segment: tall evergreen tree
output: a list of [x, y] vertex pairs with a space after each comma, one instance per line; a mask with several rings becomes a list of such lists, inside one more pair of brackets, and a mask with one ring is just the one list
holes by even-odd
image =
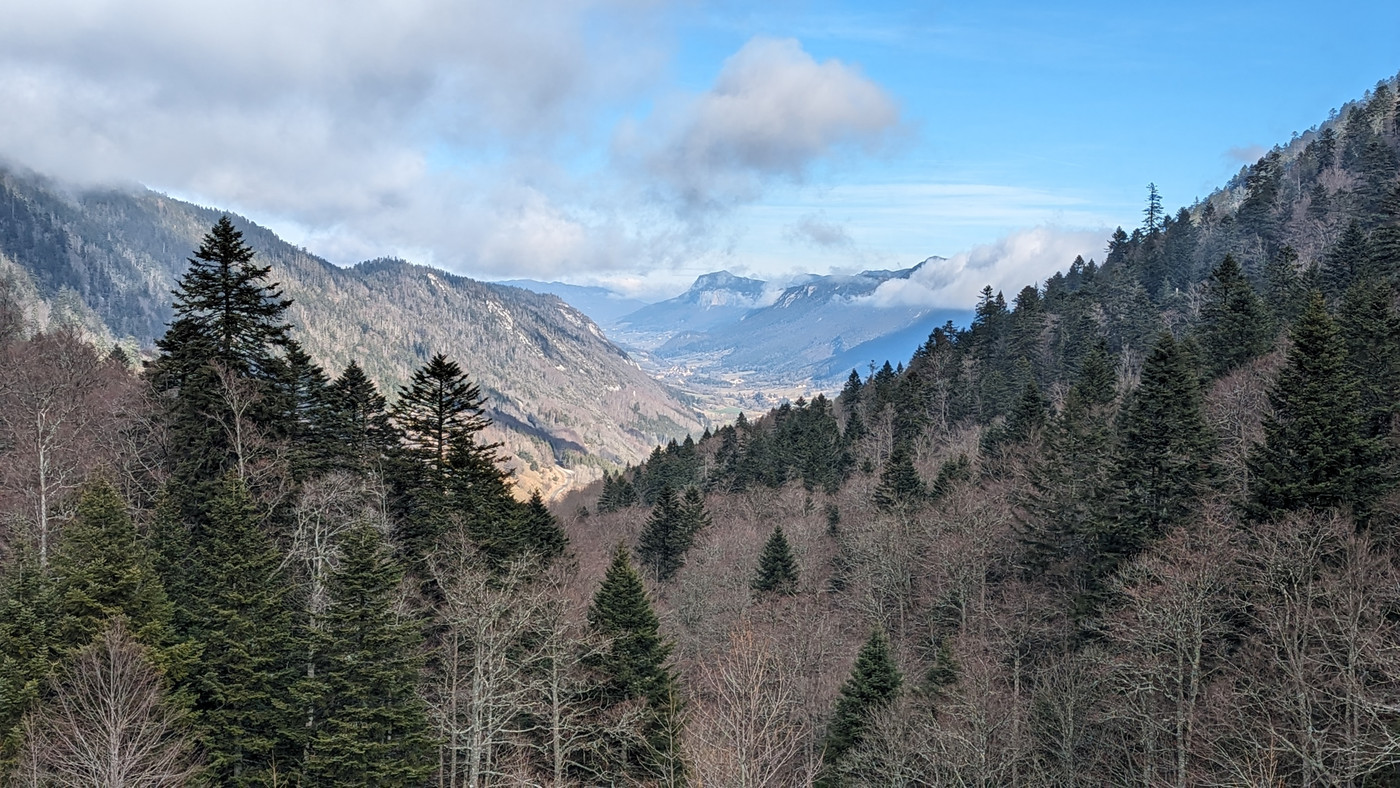
[[[157, 346], [162, 351], [153, 368], [154, 387], [171, 395], [166, 400], [171, 444], [181, 449], [171, 454], [172, 483], [169, 490], [185, 518], [197, 517], [223, 475], [237, 461], [247, 461], [247, 447], [235, 443], [255, 430], [273, 438], [288, 417], [286, 398], [278, 395], [277, 383], [286, 376], [282, 356], [290, 341], [284, 314], [292, 302], [284, 298], [277, 284], [268, 282], [270, 267], [255, 265], [253, 251], [225, 215], [206, 235], [174, 293], [175, 319]], [[241, 401], [236, 409], [231, 400]]]
[[359, 525], [344, 540], [339, 567], [329, 582], [329, 604], [314, 638], [315, 672], [304, 682], [302, 693], [309, 698], [312, 712], [304, 769], [306, 783], [319, 786], [421, 786], [433, 770], [426, 710], [416, 691], [422, 665], [421, 638], [416, 622], [400, 617], [394, 608], [401, 576], [376, 531], [368, 525]]
[[897, 446], [884, 465], [873, 497], [878, 509], [885, 512], [901, 511], [918, 505], [924, 498], [926, 491], [922, 480], [913, 464], [913, 459], [909, 450], [903, 446]]
[[1400, 316], [1394, 308], [1391, 288], [1377, 277], [1369, 275], [1358, 280], [1347, 292], [1339, 309], [1338, 322], [1346, 348], [1348, 365], [1357, 384], [1363, 436], [1383, 442], [1390, 435], [1393, 419], [1400, 407]]
[[1258, 297], [1233, 256], [1227, 254], [1222, 262], [1214, 269], [1208, 282], [1201, 312], [1200, 342], [1208, 363], [1208, 373], [1212, 376], [1221, 375], [1266, 352], [1273, 338], [1271, 317], [1262, 300]]
[[23, 740], [22, 720], [38, 700], [44, 688], [44, 682], [56, 663], [52, 618], [46, 606], [51, 594], [48, 578], [35, 557], [22, 550], [16, 556], [12, 556], [0, 577], [0, 777], [9, 774]]
[[754, 591], [761, 593], [775, 593], [785, 595], [791, 595], [796, 593], [798, 574], [797, 566], [790, 547], [780, 524], [775, 529], [765, 544], [760, 555], [757, 571], [751, 585]]
[[1348, 505], [1363, 509], [1376, 492], [1375, 465], [1378, 449], [1373, 439], [1367, 439], [1356, 378], [1347, 364], [1345, 341], [1326, 309], [1322, 294], [1315, 292], [1293, 331], [1287, 360], [1269, 393], [1270, 409], [1263, 421], [1264, 441], [1255, 445], [1249, 457], [1250, 499], [1245, 509], [1256, 520], [1267, 520], [1286, 512], [1307, 509], [1318, 510]]
[[476, 435], [488, 426], [491, 420], [485, 415], [485, 399], [476, 385], [470, 382], [460, 366], [439, 353], [413, 373], [410, 383], [402, 388], [391, 410], [393, 419], [403, 434], [408, 451], [427, 468], [434, 484], [444, 490], [452, 469], [450, 461], [455, 448], [464, 443], [474, 444]]
[[351, 361], [331, 386], [329, 396], [333, 413], [332, 422], [333, 442], [338, 451], [335, 465], [353, 471], [385, 471], [385, 465], [397, 452], [399, 445], [399, 435], [389, 416], [386, 401], [356, 361]]
[[1115, 534], [1100, 547], [1113, 557], [1128, 557], [1185, 520], [1197, 505], [1204, 486], [1214, 473], [1212, 454], [1216, 441], [1202, 415], [1200, 377], [1188, 348], [1164, 331], [1144, 363], [1140, 386], [1130, 395], [1121, 413], [1118, 432], [1117, 460], [1120, 489], [1120, 516]]
[[612, 769], [619, 782], [628, 777], [644, 777], [659, 771], [657, 752], [665, 750], [664, 733], [671, 726], [659, 717], [673, 710], [675, 678], [667, 663], [673, 646], [660, 635], [659, 623], [640, 576], [632, 566], [625, 545], [620, 545], [588, 610], [587, 617], [591, 630], [609, 644], [592, 662], [605, 678], [599, 698], [605, 708], [638, 699], [646, 701], [652, 720], [644, 728], [643, 735], [648, 741], [618, 742], [613, 757]]
[[521, 514], [522, 519], [520, 530], [521, 549], [529, 552], [545, 561], [551, 560], [564, 554], [568, 545], [568, 538], [558, 521], [545, 504], [539, 491], [535, 490]]
[[66, 529], [51, 566], [52, 599], [48, 607], [54, 621], [53, 644], [60, 651], [73, 652], [89, 645], [116, 617], [124, 618], [126, 630], [137, 640], [152, 649], [151, 656], [172, 680], [182, 678], [190, 650], [187, 646], [175, 647], [173, 628], [173, 608], [119, 493], [108, 481], [100, 480], [89, 483], [81, 493], [75, 518]]
[[816, 784], [822, 788], [832, 788], [843, 784], [840, 774], [840, 765], [847, 754], [863, 742], [873, 713], [895, 699], [902, 683], [902, 676], [894, 661], [889, 642], [882, 631], [875, 630], [859, 652], [850, 676], [843, 685], [823, 741], [822, 763], [823, 770]]
[[196, 596], [184, 601], [187, 633], [202, 649], [191, 674], [190, 689], [195, 698], [194, 715], [209, 766], [209, 776], [227, 786], [264, 785], [272, 772], [288, 773], [300, 754], [302, 726], [290, 704], [301, 650], [287, 600], [289, 587], [282, 569], [281, 553], [261, 527], [261, 518], [242, 481], [231, 475], [222, 481], [215, 499], [210, 503], [206, 538], [198, 540], [193, 562], [201, 582], [187, 587]]
[[640, 536], [637, 551], [641, 563], [649, 569], [659, 582], [669, 581], [685, 563], [685, 553], [689, 550], [695, 535], [696, 523], [692, 522], [675, 491], [668, 486], [662, 489]]

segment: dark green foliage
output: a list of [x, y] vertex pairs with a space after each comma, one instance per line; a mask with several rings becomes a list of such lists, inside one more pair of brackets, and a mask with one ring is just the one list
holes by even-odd
[[270, 268], [253, 263], [253, 253], [228, 218], [223, 216], [204, 239], [175, 291], [175, 319], [157, 345], [161, 353], [153, 368], [152, 379], [156, 389], [167, 393], [167, 417], [171, 444], [181, 449], [171, 453], [172, 502], [186, 518], [196, 517], [225, 472], [237, 465], [245, 466], [258, 460], [259, 438], [277, 438], [289, 421], [291, 404], [286, 396], [287, 366], [282, 357], [290, 342], [284, 316], [291, 302], [283, 298], [277, 285], [267, 281]]
[[1194, 509], [1204, 486], [1214, 473], [1212, 454], [1216, 441], [1202, 415], [1200, 377], [1188, 348], [1164, 332], [1145, 361], [1140, 385], [1127, 399], [1119, 421], [1116, 453], [1121, 513], [1113, 535], [1099, 549], [1120, 557], [1131, 556], [1147, 544], [1184, 522]]
[[667, 488], [678, 490], [700, 482], [700, 465], [698, 453], [692, 440], [688, 436], [684, 442], [670, 441], [664, 449], [656, 447], [638, 473], [635, 484], [637, 494], [643, 504], [654, 505], [662, 491]]
[[1338, 313], [1338, 322], [1346, 347], [1348, 365], [1358, 385], [1359, 405], [1362, 418], [1362, 435], [1368, 439], [1383, 440], [1390, 435], [1393, 419], [1400, 404], [1400, 317], [1394, 308], [1392, 291], [1384, 282], [1371, 275], [1358, 280], [1346, 293]]
[[519, 530], [520, 549], [547, 562], [564, 554], [568, 547], [568, 538], [556, 518], [544, 503], [539, 491], [535, 489], [521, 514], [521, 524]]
[[1005, 439], [1014, 443], [1023, 443], [1039, 433], [1047, 418], [1048, 405], [1038, 385], [1032, 379], [1023, 389], [1013, 409], [1008, 415], [1005, 428]]
[[299, 755], [303, 723], [289, 705], [297, 675], [299, 647], [287, 599], [288, 587], [279, 551], [261, 527], [261, 518], [242, 481], [230, 475], [221, 482], [195, 546], [192, 563], [200, 582], [188, 585], [192, 598], [179, 600], [186, 611], [186, 634], [198, 643], [202, 651], [190, 674], [189, 688], [194, 698], [194, 718], [212, 778], [225, 785], [262, 785], [274, 769], [285, 773]]
[[1352, 221], [1335, 244], [1329, 249], [1322, 262], [1321, 271], [1322, 286], [1325, 294], [1329, 299], [1340, 298], [1358, 277], [1365, 273], [1370, 259], [1369, 241], [1359, 222]]
[[453, 470], [450, 460], [454, 450], [464, 445], [473, 445], [476, 434], [487, 427], [491, 421], [485, 416], [485, 400], [478, 387], [470, 382], [460, 366], [438, 352], [422, 367], [415, 371], [409, 384], [402, 388], [391, 410], [393, 420], [401, 432], [407, 452], [427, 469], [432, 485], [444, 490]]
[[48, 607], [53, 618], [52, 645], [58, 652], [73, 652], [90, 644], [114, 619], [121, 616], [129, 633], [138, 641], [152, 648], [151, 657], [172, 678], [180, 677], [185, 666], [179, 663], [187, 659], [189, 648], [175, 648], [172, 626], [173, 608], [119, 493], [110, 483], [100, 480], [87, 484], [81, 495], [75, 520], [67, 527], [51, 564], [52, 600]]
[[863, 382], [858, 372], [853, 369], [844, 386], [839, 398], [845, 419], [845, 428], [843, 434], [848, 443], [853, 443], [863, 436], [866, 431], [861, 412]]
[[895, 699], [902, 683], [902, 677], [894, 661], [889, 642], [882, 631], [875, 630], [859, 652], [850, 676], [842, 686], [832, 717], [823, 740], [823, 773], [817, 784], [823, 786], [837, 786], [843, 784], [838, 775], [838, 769], [843, 757], [862, 742], [872, 714]]
[[696, 488], [688, 488], [683, 502], [671, 488], [664, 488], [659, 495], [641, 535], [637, 550], [639, 559], [661, 583], [670, 580], [685, 563], [685, 556], [698, 533], [708, 522], [701, 495]]
[[935, 501], [941, 499], [949, 493], [957, 483], [966, 481], [972, 478], [970, 461], [965, 454], [961, 454], [954, 458], [944, 461], [941, 465], [933, 483], [928, 486], [928, 499]]
[[1265, 268], [1265, 298], [1277, 324], [1291, 324], [1301, 313], [1307, 303], [1307, 291], [1297, 266], [1298, 256], [1292, 246], [1284, 246], [1271, 256]]
[[313, 637], [314, 671], [303, 683], [301, 692], [311, 710], [304, 768], [305, 781], [316, 786], [421, 786], [434, 770], [425, 706], [416, 692], [422, 661], [422, 638], [415, 621], [401, 618], [394, 609], [401, 574], [374, 528], [361, 524], [344, 540], [339, 568], [329, 581], [329, 604]]
[[22, 741], [21, 719], [39, 698], [44, 686], [44, 681], [56, 660], [53, 647], [52, 622], [45, 604], [50, 597], [48, 579], [33, 556], [22, 553], [17, 557], [11, 558], [0, 581], [0, 776], [7, 774]]
[[885, 463], [880, 476], [880, 480], [874, 494], [874, 500], [878, 508], [884, 512], [903, 511], [916, 506], [923, 501], [926, 493], [923, 482], [914, 466], [911, 451], [905, 447], [899, 445], [892, 453]]
[[[603, 513], [614, 512], [639, 503], [639, 498], [633, 485], [621, 471], [615, 474], [605, 471], [603, 479], [603, 489], [598, 502], [598, 512]], [[734, 431], [730, 428], [729, 436]]]
[[1206, 372], [1212, 377], [1221, 375], [1266, 352], [1271, 344], [1274, 334], [1271, 317], [1262, 300], [1258, 297], [1233, 256], [1227, 255], [1212, 273], [1208, 282], [1201, 309], [1200, 345], [1206, 360]]
[[289, 341], [283, 362], [279, 393], [284, 398], [287, 410], [286, 417], [277, 424], [277, 434], [289, 442], [291, 448], [290, 467], [294, 478], [300, 481], [326, 472], [337, 464], [337, 456], [342, 450], [337, 444], [337, 411], [330, 384], [323, 370], [313, 362], [296, 341]]
[[781, 526], [777, 526], [770, 537], [766, 542], [760, 555], [757, 571], [751, 585], [754, 591], [761, 593], [775, 593], [785, 595], [791, 595], [796, 593], [798, 574], [796, 563], [787, 540]]
[[659, 623], [640, 576], [632, 566], [625, 545], [620, 544], [586, 615], [590, 628], [609, 645], [590, 662], [604, 678], [598, 699], [606, 709], [635, 699], [647, 703], [650, 719], [643, 729], [644, 741], [626, 741], [617, 743], [612, 769], [618, 779], [655, 775], [669, 758], [668, 733], [677, 723], [675, 678], [667, 663], [673, 646], [660, 636]]
[[369, 472], [383, 472], [387, 463], [398, 454], [399, 434], [389, 417], [385, 399], [357, 363], [352, 361], [331, 386], [329, 394], [332, 413], [332, 443], [336, 450], [335, 464], [347, 470]]
[[1250, 497], [1246, 509], [1253, 519], [1263, 520], [1301, 509], [1317, 510], [1348, 505], [1362, 509], [1375, 493], [1374, 464], [1379, 451], [1374, 441], [1365, 436], [1365, 426], [1356, 377], [1348, 364], [1345, 341], [1326, 309], [1322, 294], [1315, 292], [1294, 330], [1286, 364], [1280, 372], [1269, 394], [1271, 409], [1263, 420], [1264, 441], [1254, 447], [1248, 462], [1251, 474]]

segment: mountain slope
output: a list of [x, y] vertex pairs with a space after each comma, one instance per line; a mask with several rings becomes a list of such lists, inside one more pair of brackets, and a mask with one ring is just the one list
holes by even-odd
[[[306, 349], [333, 374], [355, 358], [388, 394], [435, 351], [457, 359], [488, 396], [497, 425], [494, 438], [505, 441], [523, 485], [554, 490], [598, 476], [602, 467], [636, 460], [656, 443], [703, 429], [695, 412], [675, 394], [651, 379], [585, 315], [557, 298], [507, 286], [487, 284], [397, 260], [378, 260], [342, 269], [283, 241], [270, 231], [240, 218], [234, 222], [295, 303], [290, 313]], [[29, 314], [82, 325], [94, 334], [149, 348], [170, 317], [170, 292], [196, 244], [221, 213], [141, 189], [72, 190], [34, 176], [6, 172], [0, 175], [0, 276], [19, 281], [19, 292], [29, 292]]]
[[558, 282], [544, 282], [527, 279], [498, 281], [494, 284], [513, 286], [536, 293], [554, 295], [588, 316], [596, 323], [605, 328], [619, 318], [648, 306], [649, 302], [629, 297], [603, 287], [574, 285]]
[[876, 306], [865, 299], [884, 281], [907, 278], [937, 257], [907, 269], [865, 271], [855, 275], [808, 276], [775, 293], [766, 283], [721, 272], [700, 277], [687, 293], [620, 319], [614, 334], [621, 343], [647, 349], [658, 362], [714, 374], [743, 375], [752, 382], [789, 382], [806, 379], [827, 380], [845, 375], [853, 366], [884, 357], [852, 355], [852, 351], [907, 355], [927, 337], [932, 328], [949, 320], [966, 324], [971, 312], [902, 306]]

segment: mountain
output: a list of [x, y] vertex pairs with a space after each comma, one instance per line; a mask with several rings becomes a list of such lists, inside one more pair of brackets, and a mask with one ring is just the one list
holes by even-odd
[[[599, 476], [603, 468], [635, 461], [657, 443], [704, 429], [699, 417], [686, 401], [648, 376], [582, 312], [553, 296], [504, 285], [484, 283], [399, 260], [376, 260], [343, 269], [281, 240], [273, 232], [241, 218], [234, 222], [294, 303], [290, 313], [305, 349], [333, 375], [354, 358], [389, 396], [427, 359], [438, 350], [458, 361], [487, 396], [496, 425], [492, 437], [505, 443], [523, 487], [553, 491]], [[76, 189], [30, 174], [0, 170], [0, 276], [14, 283], [32, 323], [78, 325], [102, 343], [149, 349], [171, 317], [170, 294], [191, 252], [222, 212], [184, 202], [144, 189]]]
[[496, 284], [512, 286], [537, 293], [554, 295], [588, 316], [598, 325], [606, 327], [621, 317], [646, 307], [651, 302], [629, 297], [604, 287], [575, 285], [557, 282], [545, 282], [527, 279], [497, 281]]
[[726, 270], [700, 276], [688, 290], [676, 297], [644, 307], [615, 321], [615, 333], [637, 347], [652, 349], [674, 336], [706, 331], [733, 323], [755, 308], [762, 306], [768, 282], [734, 275]]
[[915, 266], [898, 270], [869, 270], [853, 275], [806, 276], [780, 289], [762, 281], [720, 272], [701, 276], [686, 293], [621, 318], [611, 333], [622, 344], [647, 351], [657, 365], [683, 368], [691, 372], [742, 377], [745, 383], [789, 383], [802, 380], [831, 380], [845, 375], [853, 367], [908, 355], [926, 339], [933, 328], [949, 320], [966, 325], [971, 311], [878, 305], [867, 299], [882, 282], [907, 278], [924, 265], [937, 264], [943, 258], [931, 257]]

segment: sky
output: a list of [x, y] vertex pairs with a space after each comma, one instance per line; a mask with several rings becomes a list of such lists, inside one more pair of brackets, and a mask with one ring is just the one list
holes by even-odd
[[1075, 255], [1100, 256], [1111, 229], [1138, 224], [1151, 181], [1171, 209], [1203, 197], [1260, 155], [1400, 70], [1400, 3], [1178, 2], [1169, 4], [1000, 2], [946, 3], [648, 0], [247, 0], [234, 5], [171, 0], [5, 0], [0, 46], [0, 160], [84, 184], [141, 184], [193, 202], [237, 211], [338, 264], [391, 255], [483, 279], [530, 278], [605, 285], [648, 299], [673, 295], [701, 273], [722, 269], [764, 278], [907, 267], [933, 255], [927, 285], [899, 297], [964, 309], [984, 283], [1012, 291], [1066, 266]]

